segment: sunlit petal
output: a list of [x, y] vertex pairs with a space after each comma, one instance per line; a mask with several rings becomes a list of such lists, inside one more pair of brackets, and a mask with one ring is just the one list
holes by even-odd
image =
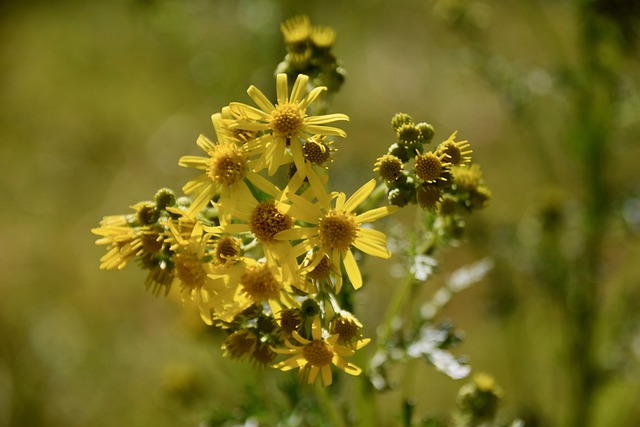
[[346, 202], [343, 208], [346, 212], [351, 212], [365, 200], [366, 200], [373, 191], [375, 189], [376, 183], [375, 179], [371, 179], [356, 191]]
[[360, 288], [363, 283], [361, 274], [357, 263], [355, 259], [351, 250], [347, 249], [344, 253], [343, 263], [349, 279], [353, 286], [356, 290]]

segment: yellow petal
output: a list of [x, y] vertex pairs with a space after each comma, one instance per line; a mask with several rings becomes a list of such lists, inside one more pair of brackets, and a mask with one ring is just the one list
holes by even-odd
[[365, 239], [357, 238], [354, 242], [354, 246], [358, 249], [370, 255], [386, 259], [391, 257], [391, 253], [383, 246], [378, 245], [367, 241]]
[[339, 128], [327, 126], [311, 124], [304, 126], [304, 130], [309, 133], [321, 135], [335, 136], [339, 136], [345, 139], [347, 135], [345, 131]]
[[297, 77], [293, 87], [289, 101], [294, 104], [297, 104], [302, 98], [302, 96], [306, 90], [307, 85], [309, 77], [303, 74], [299, 74]]
[[208, 152], [216, 150], [215, 149], [215, 144], [209, 139], [205, 136], [200, 134], [196, 142], [196, 144], [204, 151], [208, 153]]
[[326, 387], [332, 384], [332, 377], [330, 365], [326, 365], [321, 368], [322, 384], [322, 385]]
[[188, 155], [180, 157], [179, 162], [178, 161], [179, 166], [184, 167], [194, 168], [202, 170], [206, 169], [207, 161], [208, 159], [204, 157]]
[[266, 113], [270, 113], [275, 110], [275, 106], [271, 102], [259, 89], [252, 85], [247, 91], [247, 92], [254, 102]]
[[315, 125], [335, 122], [336, 121], [350, 121], [349, 117], [345, 114], [339, 113], [335, 113], [331, 114], [316, 116], [310, 116], [305, 122], [311, 125]]
[[288, 87], [287, 74], [281, 73], [276, 76], [276, 88], [277, 100], [278, 104], [286, 103], [288, 99]]
[[327, 90], [327, 88], [323, 86], [319, 87], [315, 88], [308, 94], [306, 98], [301, 101], [300, 102], [297, 107], [301, 110], [303, 111], [307, 109], [309, 105], [315, 101], [322, 91]]
[[347, 249], [344, 253], [343, 261], [345, 269], [350, 280], [353, 286], [356, 290], [360, 288], [363, 283], [361, 274], [359, 268], [351, 250]]
[[356, 191], [346, 202], [343, 209], [348, 212], [351, 212], [365, 200], [366, 200], [373, 191], [375, 189], [376, 183], [375, 179], [371, 179]]
[[317, 230], [314, 228], [293, 228], [281, 231], [274, 235], [274, 238], [278, 240], [294, 240], [307, 239], [317, 234]]
[[400, 206], [393, 205], [384, 206], [379, 208], [373, 209], [356, 216], [356, 220], [360, 223], [371, 222], [384, 217], [398, 210]]
[[384, 246], [386, 245], [386, 238], [385, 234], [377, 230], [369, 228], [360, 227], [359, 232], [359, 237], [369, 242]]

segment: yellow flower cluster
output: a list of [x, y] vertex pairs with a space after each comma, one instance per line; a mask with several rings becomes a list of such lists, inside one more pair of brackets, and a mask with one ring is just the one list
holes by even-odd
[[[93, 232], [101, 236], [97, 243], [109, 246], [100, 268], [122, 268], [133, 259], [138, 259], [142, 268], [150, 271], [146, 284], [156, 293], [162, 290], [166, 294], [175, 282], [179, 285], [183, 298], [197, 304], [204, 323], [227, 330], [228, 336], [223, 344], [224, 355], [284, 370], [299, 368], [302, 380], [313, 384], [319, 377], [325, 386], [332, 383], [331, 364], [354, 376], [361, 370], [344, 359], [368, 343], [362, 336], [362, 325], [355, 316], [340, 307], [337, 297], [346, 281], [351, 284], [349, 292], [362, 287], [363, 281], [354, 251], [382, 258], [390, 257], [384, 234], [367, 225], [394, 212], [398, 206], [385, 206], [362, 210], [376, 186], [375, 180], [370, 180], [350, 196], [327, 190], [328, 174], [326, 166], [334, 151], [330, 137], [346, 137], [346, 132], [333, 123], [349, 120], [346, 114], [309, 115], [310, 107], [326, 87], [310, 87], [307, 75], [298, 75], [290, 91], [286, 73], [276, 75], [276, 101], [272, 101], [253, 85], [247, 91], [255, 106], [234, 102], [212, 116], [215, 141], [201, 135], [196, 141], [204, 156], [182, 156], [178, 164], [203, 172], [182, 186], [187, 198], [177, 199], [165, 189], [154, 201], [134, 205], [135, 214], [106, 217]], [[277, 363], [278, 354], [289, 355], [287, 359]]]

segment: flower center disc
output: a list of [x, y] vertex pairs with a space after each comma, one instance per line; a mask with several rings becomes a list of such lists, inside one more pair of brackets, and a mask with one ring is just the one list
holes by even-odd
[[453, 165], [457, 165], [461, 164], [463, 159], [462, 157], [462, 153], [459, 147], [458, 147], [453, 143], [447, 143], [442, 151], [448, 155], [448, 161]]
[[314, 341], [306, 345], [303, 349], [303, 357], [307, 360], [310, 365], [321, 367], [330, 364], [333, 358], [333, 352], [327, 345], [327, 344], [321, 341]]
[[327, 256], [323, 256], [322, 260], [319, 262], [315, 268], [307, 273], [308, 277], [314, 280], [320, 280], [329, 278], [331, 267], [329, 259]]
[[202, 267], [202, 264], [196, 259], [190, 256], [182, 254], [178, 254], [174, 256], [174, 260], [178, 278], [182, 281], [185, 286], [191, 289], [195, 289], [200, 288], [204, 285], [206, 274]]
[[443, 165], [441, 161], [437, 156], [432, 153], [426, 153], [416, 159], [415, 166], [416, 175], [424, 181], [433, 181], [439, 178], [442, 171]]
[[231, 185], [236, 183], [243, 179], [247, 164], [247, 159], [243, 153], [238, 152], [235, 146], [218, 146], [220, 149], [213, 153], [210, 153], [211, 157], [207, 162], [207, 175], [215, 182], [226, 185]]
[[256, 303], [270, 299], [276, 299], [279, 294], [281, 286], [279, 282], [275, 278], [267, 266], [257, 266], [248, 268], [241, 278], [240, 282], [243, 286], [244, 290]]
[[234, 238], [226, 236], [219, 239], [216, 245], [215, 250], [215, 255], [218, 262], [225, 264], [230, 261], [239, 256], [241, 252], [240, 248], [237, 241]]
[[341, 211], [332, 210], [322, 218], [319, 224], [319, 237], [320, 241], [323, 246], [331, 249], [346, 250], [355, 240], [357, 236], [358, 226], [355, 221], [355, 215]]
[[296, 107], [289, 104], [275, 106], [277, 107], [271, 114], [270, 126], [276, 136], [283, 137], [290, 137], [302, 128], [304, 121], [303, 113]]
[[259, 241], [267, 243], [274, 242], [273, 236], [279, 232], [289, 229], [293, 226], [294, 221], [291, 217], [280, 212], [276, 207], [273, 201], [267, 201], [261, 203], [255, 208], [251, 214], [250, 221], [251, 230]]

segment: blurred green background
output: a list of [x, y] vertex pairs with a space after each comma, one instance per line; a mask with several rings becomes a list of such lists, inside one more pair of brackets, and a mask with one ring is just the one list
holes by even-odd
[[[583, 26], [580, 12], [589, 2], [526, 0], [521, 2], [423, 1], [130, 0], [49, 2], [32, 0], [0, 3], [0, 169], [3, 173], [0, 245], [0, 426], [196, 426], [216, 408], [239, 408], [248, 396], [247, 385], [263, 379], [267, 391], [276, 381], [271, 372], [253, 371], [245, 364], [220, 358], [220, 337], [206, 332], [176, 301], [154, 298], [143, 290], [144, 274], [132, 265], [119, 272], [98, 270], [104, 248], [95, 246], [91, 230], [104, 215], [127, 213], [129, 205], [150, 198], [163, 185], [177, 190], [194, 175], [176, 164], [181, 155], [199, 153], [194, 141], [200, 133], [213, 136], [210, 115], [232, 101], [249, 102], [245, 89], [252, 83], [270, 94], [274, 92], [273, 70], [285, 53], [278, 24], [296, 13], [308, 13], [313, 23], [334, 26], [339, 37], [334, 51], [348, 72], [347, 82], [334, 100], [333, 110], [349, 114], [348, 140], [335, 143], [340, 150], [332, 168], [333, 187], [348, 193], [372, 177], [373, 163], [395, 139], [389, 121], [399, 110], [435, 125], [437, 141], [458, 130], [459, 139], [468, 139], [494, 196], [490, 207], [470, 220], [468, 243], [443, 255], [444, 269], [424, 291], [428, 296], [452, 269], [488, 255], [497, 260], [493, 276], [458, 296], [443, 314], [468, 334], [461, 351], [469, 356], [475, 371], [490, 372], [505, 391], [503, 410], [506, 418], [523, 417], [538, 425], [560, 425], [566, 392], [558, 310], [536, 286], [531, 248], [540, 242], [541, 213], [578, 211], [589, 190], [570, 137], [582, 100], [561, 87], [569, 69], [581, 69]], [[597, 13], [609, 19], [612, 38], [599, 46], [599, 58], [616, 77], [614, 102], [605, 98], [607, 161], [603, 166], [610, 192], [606, 240], [602, 244], [601, 306], [614, 307], [601, 317], [596, 358], [622, 371], [593, 400], [593, 426], [634, 425], [640, 421], [639, 396], [640, 320], [630, 315], [639, 296], [640, 181], [636, 170], [640, 152], [640, 74], [636, 28], [639, 7], [622, 0], [598, 3]], [[411, 389], [419, 416], [449, 411], [462, 382], [450, 380], [426, 365], [414, 364], [415, 379]], [[362, 295], [360, 315], [372, 337], [393, 284], [377, 278]], [[390, 392], [384, 399], [381, 425], [397, 425], [400, 393]], [[564, 221], [566, 252], [582, 244], [579, 222]], [[621, 298], [629, 304], [625, 309], [616, 309]], [[561, 200], [558, 210], [548, 200]]]

